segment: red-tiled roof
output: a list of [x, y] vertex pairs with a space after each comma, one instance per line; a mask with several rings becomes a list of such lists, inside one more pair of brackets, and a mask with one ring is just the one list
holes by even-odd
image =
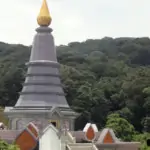
[[[8, 142], [8, 143], [12, 143], [16, 138], [19, 135], [20, 131], [16, 130], [0, 130], [0, 138]], [[113, 144], [96, 144], [97, 148], [100, 149], [101, 149], [101, 147], [105, 148], [107, 147], [112, 148], [116, 146], [116, 145], [119, 146], [123, 147], [127, 146], [128, 148], [128, 150], [133, 149], [132, 147], [137, 148], [139, 147], [140, 143], [125, 143], [119, 142], [121, 143]], [[85, 133], [82, 131], [71, 131], [71, 134], [74, 135], [72, 136], [76, 138], [76, 142], [79, 143], [86, 142]], [[96, 134], [96, 138], [95, 141], [97, 141], [99, 139], [101, 132], [97, 132]]]
[[[14, 141], [17, 136], [19, 135], [20, 131], [16, 130], [0, 130], [0, 139], [2, 139], [10, 143]], [[78, 143], [87, 141], [85, 137], [85, 133], [82, 131], [71, 131], [71, 134], [74, 135], [72, 136], [76, 138], [76, 142]], [[97, 141], [99, 137], [101, 132], [97, 132], [96, 134], [96, 138], [95, 141]]]

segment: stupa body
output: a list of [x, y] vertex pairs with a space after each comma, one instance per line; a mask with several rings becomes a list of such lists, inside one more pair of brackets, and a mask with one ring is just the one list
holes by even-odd
[[27, 64], [28, 68], [26, 78], [23, 87], [22, 91], [18, 100], [14, 107], [6, 107], [4, 112], [8, 116], [9, 120], [9, 129], [23, 129], [29, 122], [33, 122], [40, 128], [45, 128], [50, 122], [60, 129], [67, 123], [69, 129], [73, 130], [74, 126], [74, 120], [77, 114], [70, 108], [66, 100], [65, 96], [60, 79], [59, 69], [60, 65], [57, 61], [56, 51], [53, 37], [51, 33], [52, 29], [47, 26], [51, 23], [51, 17], [50, 17], [46, 1], [44, 0], [38, 20], [40, 27], [36, 29], [37, 32], [34, 38], [31, 53], [29, 62]]

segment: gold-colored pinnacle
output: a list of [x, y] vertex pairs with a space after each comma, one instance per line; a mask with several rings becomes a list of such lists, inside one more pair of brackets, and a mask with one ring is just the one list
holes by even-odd
[[37, 21], [40, 26], [49, 26], [51, 23], [52, 19], [49, 12], [48, 6], [46, 0], [43, 0], [43, 3], [39, 14], [37, 18]]

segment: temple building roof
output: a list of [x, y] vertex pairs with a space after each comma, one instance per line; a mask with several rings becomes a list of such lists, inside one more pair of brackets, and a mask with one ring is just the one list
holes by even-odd
[[[96, 133], [96, 138], [94, 142], [96, 146], [98, 149], [99, 150], [103, 147], [107, 146], [111, 148], [118, 147], [125, 147], [126, 149], [126, 146], [128, 150], [131, 150], [135, 148], [135, 150], [136, 148], [137, 150], [140, 145], [140, 143], [138, 142], [122, 142], [117, 140], [116, 142], [112, 143], [108, 141], [108, 143], [105, 143], [103, 140], [102, 144], [100, 139], [103, 139], [104, 133], [107, 133], [105, 132], [110, 130], [108, 129], [104, 129], [101, 131]], [[8, 143], [12, 143], [20, 133], [22, 131], [13, 130], [15, 131], [11, 130], [0, 130], [0, 135], [1, 139], [2, 139], [8, 142]], [[70, 131], [70, 133], [71, 133], [74, 138], [75, 136], [76, 142], [77, 143], [81, 144], [84, 143], [88, 143], [88, 142], [85, 137], [85, 133], [82, 131]], [[107, 134], [104, 135], [107, 136]], [[114, 136], [116, 135], [111, 135]], [[106, 136], [105, 138], [107, 138]]]

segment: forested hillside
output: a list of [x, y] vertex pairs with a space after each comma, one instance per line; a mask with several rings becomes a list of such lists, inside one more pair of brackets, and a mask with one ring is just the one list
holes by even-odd
[[[73, 109], [81, 113], [81, 115], [77, 120], [76, 125], [76, 129], [82, 129], [87, 121], [91, 121], [97, 124], [99, 128], [103, 128], [105, 126], [109, 126], [110, 120], [110, 116], [125, 119], [136, 131], [141, 132], [146, 131], [150, 132], [150, 38], [120, 38], [114, 39], [107, 37], [99, 40], [88, 40], [82, 43], [76, 42], [70, 43], [66, 46], [62, 45], [57, 47], [58, 60], [61, 64], [61, 68], [62, 80], [67, 99]], [[31, 48], [21, 45], [11, 45], [3, 43], [0, 43], [0, 104], [2, 107], [15, 104], [22, 86], [26, 71], [25, 62], [29, 61], [30, 50]]]

